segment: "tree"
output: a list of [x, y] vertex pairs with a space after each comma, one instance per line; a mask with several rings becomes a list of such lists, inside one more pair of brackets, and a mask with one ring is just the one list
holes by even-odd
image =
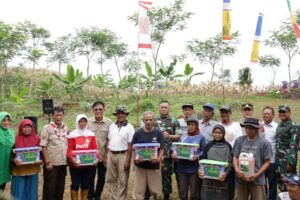
[[177, 63], [177, 60], [175, 59], [167, 66], [165, 66], [161, 60], [161, 65], [159, 66], [161, 66], [159, 70], [159, 72], [162, 78], [165, 79], [165, 86], [167, 89], [168, 85], [168, 82], [171, 81], [175, 80], [175, 79], [184, 76], [180, 74], [175, 74], [175, 67]]
[[28, 38], [26, 34], [24, 34], [24, 32], [20, 30], [18, 26], [14, 25], [7, 24], [1, 21], [0, 22], [0, 67], [4, 69], [4, 74], [7, 74], [7, 68], [8, 63], [21, 54], [21, 50], [24, 49], [24, 46]]
[[72, 36], [71, 34], [67, 34], [69, 35], [59, 37], [52, 43], [47, 43], [47, 49], [49, 52], [48, 62], [55, 63], [53, 62], [58, 62], [59, 76], [61, 73], [61, 67], [63, 64], [67, 64], [73, 60], [74, 56], [73, 52], [71, 50], [71, 40]]
[[281, 63], [280, 59], [278, 58], [273, 57], [273, 55], [268, 54], [270, 55], [265, 55], [260, 57], [259, 60], [259, 64], [263, 67], [269, 67], [271, 68], [273, 72], [273, 77], [272, 82], [273, 88], [275, 85], [275, 81], [276, 71], [274, 67], [279, 67]]
[[[271, 47], [275, 47], [281, 49], [285, 53], [288, 58], [288, 66], [287, 64], [288, 69], [289, 81], [291, 84], [291, 66], [292, 60], [296, 54], [298, 50], [296, 37], [291, 24], [290, 19], [288, 21], [282, 22], [279, 28], [279, 29], [273, 31], [271, 35], [268, 39], [264, 41], [265, 44]], [[298, 18], [298, 25], [300, 21], [300, 13], [298, 10], [297, 14]]]
[[[186, 28], [187, 23], [186, 21], [191, 17], [193, 13], [184, 11], [183, 8], [185, 1], [183, 0], [174, 0], [174, 3], [169, 5], [168, 7], [158, 7], [150, 9], [147, 13], [149, 18], [150, 24], [152, 25], [152, 29], [151, 36], [153, 49], [152, 51], [152, 55], [154, 63], [154, 74], [158, 73], [158, 58], [161, 47], [166, 41], [166, 37], [168, 33], [173, 32], [180, 31]], [[134, 22], [136, 26], [138, 23], [138, 13], [136, 13], [128, 17], [129, 20]]]
[[194, 68], [189, 65], [191, 64], [186, 64], [185, 67], [183, 75], [185, 77], [184, 84], [189, 85], [190, 85], [191, 81], [191, 80], [194, 76], [198, 76], [204, 74], [204, 72], [193, 73]]
[[106, 53], [106, 54], [108, 58], [112, 58], [114, 62], [117, 69], [118, 74], [119, 78], [119, 81], [123, 80], [122, 79], [120, 68], [118, 62], [119, 64], [119, 59], [125, 56], [128, 52], [128, 45], [125, 43], [117, 41], [114, 41], [113, 44], [111, 44]]
[[95, 33], [93, 29], [95, 28], [88, 29], [86, 28], [81, 28], [80, 30], [76, 30], [76, 34], [71, 43], [71, 49], [76, 53], [82, 56], [85, 56], [87, 60], [87, 76], [89, 76], [89, 73], [90, 63], [93, 57], [96, 53], [98, 51], [98, 47], [95, 45], [94, 40], [93, 38]]
[[234, 55], [237, 50], [235, 44], [239, 42], [238, 41], [239, 34], [240, 33], [236, 32], [232, 34], [232, 38], [231, 42], [227, 44], [227, 43], [223, 42], [222, 34], [219, 34], [215, 36], [204, 41], [199, 41], [198, 39], [194, 39], [190, 41], [187, 42], [187, 49], [193, 56], [199, 60], [200, 64], [205, 63], [205, 64], [209, 64], [212, 68], [212, 73], [210, 81], [212, 82], [215, 74], [215, 69], [216, 65], [220, 62], [223, 56], [230, 56]]
[[137, 75], [141, 69], [141, 68], [140, 64], [141, 60], [138, 60], [138, 57], [137, 52], [133, 51], [127, 54], [126, 55], [124, 59], [124, 61], [122, 67], [122, 69], [126, 72], [124, 73], [131, 74], [135, 74]]
[[84, 78], [82, 76], [82, 71], [81, 73], [78, 69], [76, 70], [74, 69], [72, 65], [67, 65], [67, 73], [65, 78], [58, 76], [60, 75], [54, 74], [53, 73], [54, 78], [64, 84], [65, 89], [68, 94], [70, 94], [72, 100], [74, 100], [76, 95], [77, 93], [78, 95], [85, 83], [91, 79], [91, 76]]
[[223, 83], [227, 84], [231, 82], [232, 78], [231, 74], [231, 70], [229, 69], [220, 69], [220, 71], [218, 75], [217, 73], [217, 78], [221, 80]]
[[251, 69], [249, 67], [245, 67], [241, 69], [239, 69], [238, 74], [238, 84], [242, 86], [248, 85], [246, 86], [251, 86], [251, 85], [253, 82], [253, 80], [251, 76]]

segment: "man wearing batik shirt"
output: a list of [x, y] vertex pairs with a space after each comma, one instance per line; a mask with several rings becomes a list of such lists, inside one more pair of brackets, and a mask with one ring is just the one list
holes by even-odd
[[[173, 171], [173, 162], [171, 156], [172, 141], [173, 142], [175, 142], [179, 140], [181, 136], [181, 131], [179, 123], [177, 119], [169, 115], [170, 109], [170, 103], [167, 101], [164, 101], [160, 102], [159, 107], [160, 116], [155, 119], [156, 123], [156, 127], [158, 127], [161, 131], [164, 137], [165, 147], [165, 152], [163, 161], [162, 166], [162, 182], [163, 188], [164, 200], [168, 200], [172, 191], [172, 176], [171, 178]], [[174, 168], [175, 174], [176, 172], [176, 166], [175, 164]]]
[[41, 136], [40, 146], [42, 147], [42, 152], [45, 164], [43, 168], [44, 179], [43, 192], [43, 200], [63, 200], [63, 196], [65, 187], [65, 182], [67, 162], [67, 139], [68, 129], [67, 125], [63, 123], [64, 111], [62, 107], [55, 106], [52, 111], [52, 115], [53, 121], [51, 122], [42, 129]]
[[276, 158], [277, 170], [279, 173], [279, 180], [278, 178], [279, 189], [282, 191], [286, 191], [286, 188], [282, 180], [283, 178], [292, 173], [296, 173], [296, 161], [297, 149], [296, 138], [292, 130], [295, 124], [292, 120], [291, 117], [291, 110], [289, 106], [287, 105], [281, 105], [278, 107], [279, 117], [281, 121], [278, 125], [276, 132]]

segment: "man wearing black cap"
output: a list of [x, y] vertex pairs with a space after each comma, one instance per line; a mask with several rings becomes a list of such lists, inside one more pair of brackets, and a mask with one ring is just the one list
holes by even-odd
[[279, 194], [277, 199], [280, 200], [300, 200], [300, 176], [295, 174], [293, 174], [289, 176], [283, 179], [283, 180], [287, 187], [287, 192], [283, 192]]
[[187, 119], [192, 116], [194, 115], [194, 107], [192, 103], [186, 103], [182, 105], [183, 114], [183, 118], [178, 119], [178, 123], [179, 122], [182, 133], [182, 136], [185, 136], [187, 133]]
[[295, 124], [291, 119], [291, 110], [289, 106], [285, 104], [286, 105], [281, 105], [278, 107], [279, 117], [281, 121], [278, 125], [276, 132], [276, 157], [277, 171], [280, 173], [278, 179], [279, 189], [282, 191], [286, 191], [286, 188], [282, 180], [282, 178], [286, 177], [288, 174], [297, 172], [296, 171], [296, 167], [297, 147], [296, 138], [292, 130]]
[[205, 138], [207, 142], [209, 142], [213, 140], [212, 131], [214, 126], [218, 124], [218, 122], [217, 122], [212, 119], [214, 115], [214, 113], [215, 105], [211, 103], [207, 103], [203, 105], [202, 120], [201, 119], [199, 124], [200, 128], [200, 132]]
[[[243, 103], [241, 109], [242, 115], [241, 123], [242, 122], [247, 118], [250, 117], [253, 117], [253, 108], [254, 110], [253, 104], [249, 103], [245, 103], [244, 105]], [[246, 134], [245, 130], [246, 129], [242, 127], [242, 134], [244, 135]]]
[[135, 131], [132, 125], [128, 123], [126, 119], [129, 114], [124, 106], [118, 106], [113, 114], [116, 116], [117, 120], [116, 122], [110, 125], [108, 135], [108, 142], [107, 163], [106, 181], [109, 187], [110, 199], [113, 200], [126, 200], [127, 198], [128, 181], [130, 169], [130, 159], [131, 155], [128, 151]]
[[222, 105], [220, 109], [219, 108], [221, 119], [220, 123], [225, 129], [225, 140], [232, 146], [233, 146], [235, 141], [238, 137], [242, 136], [242, 129], [239, 123], [235, 122], [232, 121], [231, 116], [232, 112], [231, 111], [231, 107], [228, 105]]
[[265, 182], [265, 178], [264, 174], [269, 166], [272, 154], [271, 147], [270, 143], [266, 140], [258, 136], [258, 132], [260, 127], [258, 119], [254, 118], [246, 118], [242, 124], [241, 122], [241, 126], [245, 127], [246, 135], [240, 137], [236, 140], [232, 151], [234, 157], [233, 162], [236, 174], [237, 181], [236, 194], [237, 200], [247, 200], [250, 194], [252, 199], [258, 200], [262, 200], [266, 199], [265, 188], [264, 189]]

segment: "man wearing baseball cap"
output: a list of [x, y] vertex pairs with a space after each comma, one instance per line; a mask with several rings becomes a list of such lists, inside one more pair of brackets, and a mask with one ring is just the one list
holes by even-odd
[[200, 132], [205, 138], [207, 142], [209, 142], [213, 140], [212, 133], [213, 127], [219, 123], [212, 119], [214, 115], [214, 113], [215, 105], [211, 103], [207, 103], [203, 105], [202, 119], [201, 119], [199, 124], [200, 128]]
[[[240, 122], [243, 122], [246, 118], [251, 117], [253, 117], [254, 111], [253, 111], [254, 109], [253, 104], [249, 103], [245, 103], [243, 104], [242, 105], [241, 110], [242, 114], [242, 118]], [[242, 134], [244, 135], [246, 134], [245, 129], [246, 128], [242, 127]]]
[[280, 200], [300, 200], [300, 176], [295, 174], [293, 174], [289, 176], [283, 179], [283, 180], [287, 187], [287, 192], [283, 192], [279, 194], [277, 199]]
[[185, 103], [182, 105], [183, 117], [183, 118], [178, 119], [178, 123], [179, 122], [182, 133], [182, 136], [185, 136], [187, 133], [187, 119], [192, 116], [194, 115], [194, 105], [191, 103]]
[[287, 191], [286, 188], [285, 184], [283, 182], [282, 178], [287, 176], [291, 173], [296, 173], [296, 167], [297, 147], [296, 138], [293, 133], [293, 128], [295, 124], [292, 120], [291, 117], [291, 110], [289, 106], [285, 104], [284, 105], [280, 105], [278, 108], [279, 116], [280, 120], [281, 120], [277, 127], [276, 132], [276, 156], [275, 161], [277, 165], [277, 170], [280, 174], [278, 181], [279, 189], [282, 191]]

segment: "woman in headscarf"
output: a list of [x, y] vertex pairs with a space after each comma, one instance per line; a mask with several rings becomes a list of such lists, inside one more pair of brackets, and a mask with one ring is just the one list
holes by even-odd
[[10, 181], [11, 180], [10, 165], [11, 152], [15, 141], [15, 137], [14, 132], [10, 127], [11, 118], [8, 112], [0, 112], [0, 192], [2, 192], [5, 188], [6, 183]]
[[[21, 160], [14, 158], [14, 165], [12, 169], [12, 178], [11, 195], [13, 196], [18, 200], [38, 200], [38, 174], [40, 171], [40, 164], [42, 164], [41, 160], [37, 161], [32, 164], [21, 165]], [[39, 147], [40, 139], [35, 131], [32, 120], [25, 119], [21, 121], [18, 129], [18, 133], [15, 139], [15, 144], [14, 148], [18, 148]]]
[[[197, 153], [191, 160], [179, 159], [177, 158], [176, 154], [172, 153], [172, 158], [176, 160], [178, 159], [178, 168], [177, 168], [179, 179], [179, 195], [181, 200], [199, 200], [200, 181], [198, 175], [198, 170], [199, 166], [198, 159], [202, 157], [204, 147], [206, 143], [205, 138], [200, 132], [199, 127], [199, 122], [197, 118], [192, 116], [187, 119], [187, 134], [181, 138], [180, 142], [185, 143], [198, 144], [199, 146]], [[188, 194], [190, 190], [190, 195]]]
[[[232, 166], [232, 156], [231, 151], [232, 147], [225, 139], [225, 128], [221, 125], [215, 125], [213, 129], [213, 141], [210, 142], [205, 146], [203, 154], [203, 159], [206, 159], [218, 161], [229, 162]], [[227, 200], [231, 199], [233, 194], [233, 190], [231, 185], [232, 181], [230, 179], [231, 176], [229, 174], [231, 170], [231, 167], [228, 167], [224, 173], [219, 176], [219, 180], [203, 179], [201, 191], [201, 199]], [[200, 171], [199, 174], [200, 178], [202, 178], [204, 174]]]
[[[79, 150], [98, 150], [95, 134], [91, 130], [87, 129], [87, 125], [88, 119], [86, 115], [81, 114], [76, 117], [76, 129], [68, 135], [68, 146], [67, 155], [69, 160], [71, 180], [71, 199], [73, 200], [78, 199], [78, 192], [81, 187], [81, 200], [87, 200], [89, 184], [91, 179], [92, 166], [80, 166], [76, 159], [76, 155], [72, 151]], [[99, 154], [97, 154], [97, 162], [99, 159]]]

